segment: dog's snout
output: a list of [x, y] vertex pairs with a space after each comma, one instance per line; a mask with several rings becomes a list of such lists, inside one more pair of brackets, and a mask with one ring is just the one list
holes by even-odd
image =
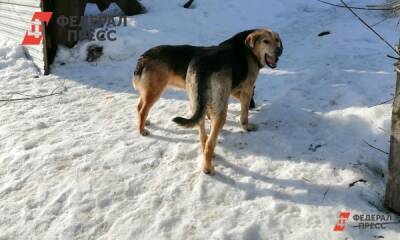
[[278, 57], [282, 55], [283, 48], [282, 50], [281, 46], [280, 48], [276, 48], [275, 51], [275, 55]]

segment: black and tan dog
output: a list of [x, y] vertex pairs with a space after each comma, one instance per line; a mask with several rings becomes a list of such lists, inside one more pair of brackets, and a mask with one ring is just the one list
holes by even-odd
[[[240, 99], [241, 105], [241, 112], [240, 121], [243, 128], [248, 131], [256, 130], [256, 126], [248, 123], [248, 113], [254, 85], [259, 71], [263, 66], [267, 65], [272, 68], [275, 68], [279, 57], [282, 54], [283, 48], [281, 40], [278, 34], [268, 29], [257, 29], [241, 32], [217, 46], [198, 50], [197, 54], [190, 62], [186, 78], [186, 86], [193, 114], [190, 119], [179, 117], [175, 118], [173, 121], [182, 126], [187, 127], [199, 126], [199, 134], [204, 156], [203, 168], [203, 172], [207, 174], [214, 174], [214, 168], [212, 162], [212, 158], [218, 135], [226, 120], [228, 105], [228, 99], [231, 94]], [[210, 135], [208, 138], [205, 130], [204, 117], [207, 113], [210, 117], [212, 123]]]
[[[204, 47], [185, 45], [180, 45], [174, 46], [165, 45], [152, 48], [145, 52], [139, 59], [134, 73], [133, 84], [135, 88], [139, 91], [140, 97], [137, 109], [139, 114], [139, 119], [138, 128], [140, 133], [145, 136], [149, 134], [149, 131], [145, 129], [146, 120], [151, 107], [159, 98], [168, 85], [181, 89], [185, 89], [186, 84], [185, 80], [188, 67], [191, 60], [198, 52], [207, 48]], [[253, 98], [252, 99], [250, 107], [254, 109], [255, 105]]]

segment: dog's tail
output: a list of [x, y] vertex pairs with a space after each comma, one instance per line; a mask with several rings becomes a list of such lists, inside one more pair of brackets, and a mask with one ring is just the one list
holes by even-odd
[[179, 125], [187, 128], [191, 128], [197, 125], [204, 116], [206, 111], [207, 99], [207, 81], [205, 72], [199, 71], [196, 73], [196, 77], [194, 87], [189, 88], [188, 93], [192, 102], [193, 109], [194, 113], [189, 119], [181, 117], [177, 117], [172, 120]]

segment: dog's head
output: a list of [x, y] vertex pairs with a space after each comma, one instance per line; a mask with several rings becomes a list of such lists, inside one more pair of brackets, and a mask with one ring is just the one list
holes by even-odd
[[282, 53], [283, 49], [282, 42], [278, 34], [268, 29], [257, 29], [248, 35], [245, 41], [245, 45], [251, 50], [258, 60], [259, 64], [262, 66], [268, 65], [271, 68], [276, 68], [278, 60]]

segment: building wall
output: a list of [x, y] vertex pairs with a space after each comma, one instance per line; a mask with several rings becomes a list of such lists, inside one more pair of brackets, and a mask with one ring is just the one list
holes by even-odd
[[[41, 0], [0, 0], [0, 36], [8, 38], [21, 44], [27, 30], [30, 29], [32, 16], [33, 16], [34, 12], [40, 12], [43, 8], [41, 4]], [[41, 74], [48, 74], [49, 70], [47, 62], [46, 49], [45, 47], [46, 41], [44, 40], [41, 45], [33, 46], [24, 46], [24, 50], [28, 58], [32, 59]]]

